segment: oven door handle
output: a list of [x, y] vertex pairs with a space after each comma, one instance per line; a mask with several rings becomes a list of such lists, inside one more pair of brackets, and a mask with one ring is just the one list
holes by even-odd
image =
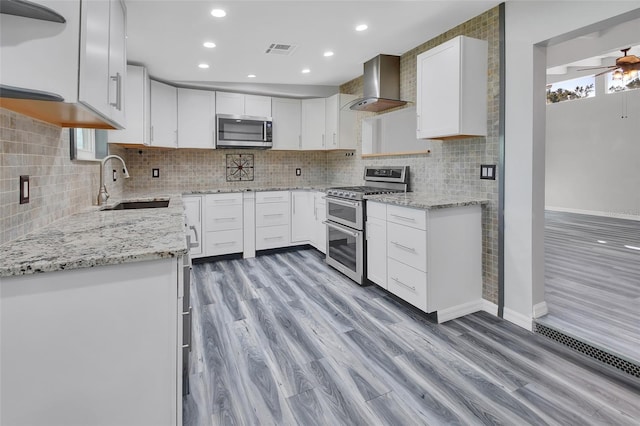
[[323, 221], [323, 224], [325, 224], [330, 227], [337, 229], [342, 232], [346, 233], [352, 236], [357, 238], [359, 235], [359, 233], [341, 225], [328, 221]]
[[332, 197], [328, 197], [328, 202], [334, 203], [340, 205], [352, 207], [358, 207], [360, 204], [360, 202], [344, 201], [346, 200], [337, 199]]

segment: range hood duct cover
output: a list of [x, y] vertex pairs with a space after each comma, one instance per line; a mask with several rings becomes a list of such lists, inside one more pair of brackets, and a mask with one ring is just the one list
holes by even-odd
[[357, 99], [347, 106], [352, 110], [378, 112], [404, 105], [408, 102], [400, 100], [400, 56], [386, 55], [381, 54], [364, 63], [363, 88], [363, 98]]

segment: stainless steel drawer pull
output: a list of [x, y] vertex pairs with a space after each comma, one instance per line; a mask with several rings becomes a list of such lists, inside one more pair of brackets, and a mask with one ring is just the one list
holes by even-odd
[[263, 198], [266, 200], [281, 200], [285, 201], [285, 198], [282, 196], [268, 196]]
[[238, 201], [235, 199], [216, 199], [212, 201], [215, 203], [226, 203]]
[[413, 253], [416, 253], [416, 249], [406, 246], [394, 241], [391, 241], [391, 243], [400, 248]]
[[273, 237], [265, 237], [264, 240], [278, 240], [284, 238], [281, 236], [277, 236]]
[[223, 218], [214, 218], [215, 221], [233, 221], [239, 218], [235, 217], [225, 217]]
[[392, 280], [393, 280], [399, 284], [415, 292], [416, 291], [416, 287], [415, 286], [411, 286], [404, 283], [397, 278], [393, 277], [392, 276]]
[[265, 217], [278, 216], [282, 216], [285, 214], [281, 213], [275, 213], [273, 214], [264, 214]]
[[226, 242], [214, 243], [215, 246], [232, 245], [237, 243], [234, 241], [229, 241], [231, 242]]
[[398, 215], [391, 213], [390, 215], [397, 218], [404, 220], [411, 221], [415, 222], [417, 220], [414, 218]]

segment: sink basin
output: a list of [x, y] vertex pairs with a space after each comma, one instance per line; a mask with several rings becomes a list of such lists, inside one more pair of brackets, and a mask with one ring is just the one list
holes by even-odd
[[119, 210], [138, 209], [161, 208], [166, 208], [169, 204], [169, 200], [153, 200], [151, 201], [127, 201], [121, 202], [109, 207], [105, 207], [100, 210]]

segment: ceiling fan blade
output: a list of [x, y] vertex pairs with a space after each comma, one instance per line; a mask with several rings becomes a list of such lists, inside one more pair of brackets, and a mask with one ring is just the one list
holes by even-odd
[[[608, 70], [618, 68], [618, 66], [614, 66], [603, 66], [587, 68], [584, 68], [576, 70], [577, 71], [588, 71], [592, 70], [605, 69], [605, 68]], [[606, 70], [605, 72], [607, 72]]]

